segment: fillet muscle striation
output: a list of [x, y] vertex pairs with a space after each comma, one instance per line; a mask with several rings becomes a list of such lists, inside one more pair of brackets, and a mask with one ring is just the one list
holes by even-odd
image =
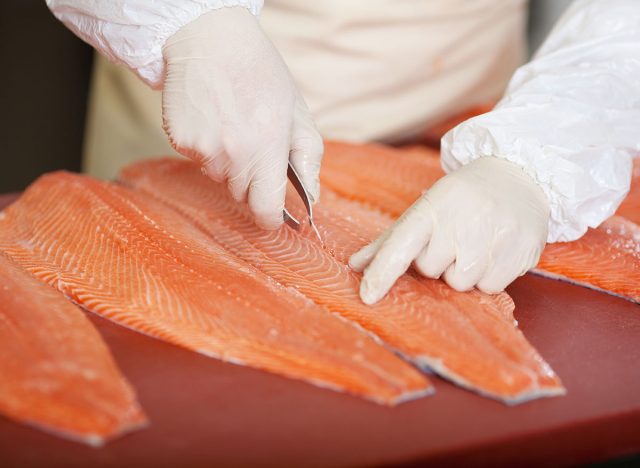
[[15, 262], [87, 309], [132, 329], [222, 360], [254, 367], [358, 395], [383, 404], [392, 404], [431, 392], [431, 385], [423, 375], [352, 324], [336, 317], [291, 288], [286, 288], [222, 248], [176, 212], [146, 194], [83, 176], [59, 172], [44, 176], [34, 183], [17, 202], [7, 209], [0, 223], [0, 246]]
[[[259, 269], [283, 285], [295, 288], [317, 303], [369, 331], [421, 368], [433, 370], [463, 386], [508, 402], [515, 402], [546, 395], [561, 394], [564, 390], [554, 373], [517, 329], [512, 315], [513, 303], [506, 294], [494, 297], [476, 293], [457, 293], [439, 281], [425, 281], [406, 275], [388, 296], [374, 307], [364, 305], [357, 296], [360, 276], [347, 266], [348, 255], [370, 240], [376, 226], [389, 221], [359, 205], [341, 199], [325, 188], [322, 202], [314, 207], [316, 223], [326, 246], [321, 245], [309, 227], [296, 231], [286, 226], [275, 232], [257, 230], [248, 210], [231, 199], [225, 186], [212, 183], [191, 162], [168, 159], [135, 164], [124, 170], [120, 178], [126, 184], [153, 195], [178, 211], [227, 250]], [[287, 205], [303, 220], [302, 206], [295, 204], [295, 197], [288, 197]]]

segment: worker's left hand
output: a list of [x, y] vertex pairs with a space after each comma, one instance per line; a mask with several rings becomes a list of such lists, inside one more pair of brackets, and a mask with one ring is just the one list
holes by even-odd
[[468, 290], [476, 286], [481, 290], [490, 293], [500, 292], [515, 279], [536, 265], [546, 240], [549, 215], [549, 203], [541, 188], [519, 166], [507, 161], [491, 157], [485, 157], [476, 160], [441, 179], [408, 209], [399, 220], [375, 241], [350, 257], [350, 266], [357, 271], [365, 270], [359, 294], [365, 303], [372, 304], [380, 300], [413, 262], [417, 271], [430, 278], [442, 278], [453, 288], [460, 291]]

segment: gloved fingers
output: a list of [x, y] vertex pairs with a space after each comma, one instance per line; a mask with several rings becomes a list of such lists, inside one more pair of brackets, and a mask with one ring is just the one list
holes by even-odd
[[378, 251], [365, 270], [360, 289], [361, 299], [367, 304], [373, 304], [379, 301], [389, 290], [400, 276], [405, 273], [408, 268], [428, 240], [433, 226], [433, 222], [430, 212], [429, 206], [420, 206], [419, 202], [411, 208], [394, 226], [388, 238], [383, 242]]
[[199, 163], [204, 166], [214, 159], [218, 158], [224, 151], [219, 126], [205, 122], [203, 118], [197, 118], [199, 111], [187, 103], [182, 102], [169, 107], [168, 101], [176, 101], [181, 99], [181, 93], [176, 93], [168, 97], [166, 95], [173, 92], [165, 88], [163, 98], [163, 128], [172, 147], [181, 154]]
[[221, 145], [217, 146], [215, 150], [208, 150], [206, 153], [196, 148], [178, 145], [172, 138], [169, 138], [171, 146], [180, 154], [199, 164], [203, 173], [214, 181], [219, 183], [224, 181], [229, 171], [229, 158]]
[[480, 291], [490, 294], [496, 294], [501, 292], [519, 276], [519, 269], [507, 268], [506, 270], [496, 266], [489, 269], [485, 275], [478, 281], [477, 286]]
[[502, 291], [512, 282], [519, 277], [523, 275], [537, 264], [545, 244], [544, 237], [534, 235], [530, 232], [525, 231], [515, 235], [518, 240], [516, 244], [509, 238], [504, 238], [495, 244], [492, 253], [492, 262], [482, 279], [478, 282], [478, 289], [490, 293], [496, 293]]
[[320, 191], [320, 183], [319, 174], [324, 151], [323, 141], [302, 98], [298, 97], [295, 108], [290, 158], [292, 164], [301, 178], [303, 183], [311, 195], [313, 203], [319, 201]]
[[525, 275], [526, 273], [537, 265], [544, 246], [544, 244], [540, 247], [534, 247], [536, 246], [530, 248], [528, 254], [525, 255], [521, 263], [521, 267], [518, 272], [517, 277]]
[[414, 262], [414, 266], [418, 272], [424, 276], [435, 279], [439, 278], [450, 265], [454, 262], [456, 254], [455, 249], [455, 245], [452, 236], [447, 234], [447, 230], [443, 229], [435, 229], [428, 244], [422, 250], [416, 258]]
[[174, 64], [167, 67], [167, 75], [162, 96], [162, 108], [163, 128], [172, 147], [180, 154], [200, 164], [204, 173], [216, 182], [223, 182], [229, 170], [228, 163], [228, 156], [224, 149], [219, 119], [215, 118], [213, 106], [198, 107], [199, 102], [191, 98], [189, 93], [194, 91], [185, 81], [183, 67]]
[[232, 167], [235, 165], [231, 161], [232, 168], [229, 172], [227, 183], [230, 194], [235, 201], [240, 203], [246, 201], [249, 189], [249, 185], [255, 173], [255, 169], [254, 165], [258, 162], [248, 158], [236, 158], [235, 161], [239, 160], [243, 162], [243, 166]]
[[221, 149], [218, 154], [207, 157], [199, 155], [197, 160], [201, 161], [202, 172], [214, 181], [220, 183], [224, 181], [230, 169], [230, 162], [227, 154]]
[[524, 274], [537, 265], [540, 259], [543, 250], [546, 244], [544, 242], [541, 246], [533, 248], [530, 255], [527, 263], [520, 276], [524, 275]]
[[289, 146], [285, 141], [276, 145], [261, 157], [256, 164], [255, 173], [250, 182], [248, 194], [248, 205], [254, 216], [257, 225], [264, 229], [274, 230], [282, 225], [287, 183], [287, 169]]
[[[371, 262], [382, 246], [401, 222], [409, 215], [411, 214], [412, 210], [418, 209], [419, 210], [428, 209], [426, 202], [421, 198], [410, 208], [405, 213], [396, 223], [384, 231], [378, 238], [355, 253], [349, 258], [349, 264], [350, 268], [357, 272], [362, 272]], [[414, 208], [414, 206], [419, 206], [418, 208]]]
[[352, 255], [349, 259], [349, 265], [355, 272], [362, 272], [371, 262], [379, 250], [380, 248], [390, 235], [392, 228], [388, 229], [375, 240]]
[[480, 280], [483, 276], [488, 266], [489, 258], [486, 254], [487, 250], [483, 248], [482, 252], [471, 252], [467, 251], [457, 255], [456, 259], [445, 271], [443, 277], [444, 281], [455, 290], [460, 291], [467, 291], [473, 288]]
[[481, 222], [477, 222], [470, 225], [457, 226], [454, 244], [456, 253], [454, 262], [447, 267], [443, 275], [444, 281], [455, 290], [462, 291], [466, 291], [472, 289], [483, 276], [491, 261], [491, 248], [493, 244], [492, 225]]
[[481, 279], [477, 283], [477, 288], [486, 293], [493, 294], [501, 292], [512, 282], [520, 276], [528, 269], [528, 265], [527, 258], [531, 256], [528, 251], [514, 252], [514, 248], [504, 248], [497, 250], [494, 248], [492, 255], [491, 262]]

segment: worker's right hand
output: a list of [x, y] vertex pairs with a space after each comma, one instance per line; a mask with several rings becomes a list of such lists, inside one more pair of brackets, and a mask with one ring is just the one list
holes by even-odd
[[247, 201], [258, 225], [267, 229], [275, 229], [282, 224], [289, 158], [314, 199], [319, 198], [319, 172], [323, 149], [322, 140], [282, 58], [261, 29], [255, 17], [246, 9], [237, 7], [214, 10], [185, 26], [167, 40], [163, 50], [167, 70], [163, 90], [163, 112], [164, 126], [171, 143], [178, 152], [199, 162], [208, 176], [219, 182], [226, 180], [232, 195], [238, 201]]
[[536, 265], [546, 240], [549, 215], [549, 203], [542, 189], [521, 167], [509, 161], [493, 157], [482, 157], [443, 177], [426, 192], [384, 233], [375, 241], [350, 257], [349, 264], [355, 271], [365, 271], [359, 292], [364, 303], [372, 304], [380, 300], [413, 262], [418, 272], [430, 278], [442, 277], [454, 290], [465, 291], [476, 286], [486, 293], [498, 293], [514, 280]]

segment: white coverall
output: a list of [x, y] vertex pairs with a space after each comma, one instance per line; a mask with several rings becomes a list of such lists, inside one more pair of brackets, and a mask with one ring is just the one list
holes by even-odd
[[[397, 141], [410, 138], [428, 125], [467, 106], [495, 98], [515, 64], [522, 58], [523, 0], [503, 0], [383, 2], [357, 1], [295, 2], [291, 0], [273, 0], [273, 11], [265, 13], [265, 28], [286, 59], [323, 135], [355, 141]], [[576, 0], [530, 62], [517, 70], [495, 110], [463, 122], [442, 139], [442, 166], [449, 172], [483, 157], [504, 159], [521, 168], [545, 194], [549, 207], [548, 242], [574, 240], [612, 215], [630, 187], [631, 158], [640, 153], [640, 3], [636, 0]], [[245, 7], [257, 16], [263, 4], [258, 0], [126, 0], [100, 1], [78, 0], [46, 0], [55, 15], [80, 36], [112, 60], [126, 65], [151, 86], [161, 87], [164, 79], [163, 44], [178, 30], [211, 10], [233, 6]]]

